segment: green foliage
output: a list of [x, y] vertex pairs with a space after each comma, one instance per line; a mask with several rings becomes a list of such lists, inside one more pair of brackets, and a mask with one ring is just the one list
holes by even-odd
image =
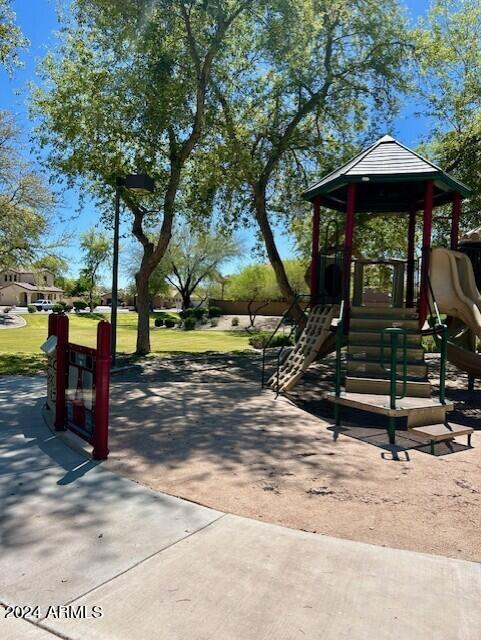
[[236, 327], [234, 326], [239, 326], [239, 322], [240, 322], [238, 317], [233, 317], [231, 320], [231, 326]]
[[214, 306], [209, 306], [208, 313], [208, 317], [211, 318], [217, 318], [222, 316], [223, 312], [221, 308], [217, 306], [213, 305]]
[[160, 317], [156, 317], [154, 321], [155, 328], [156, 327], [163, 327], [164, 325], [164, 318]]
[[[228, 299], [250, 301], [258, 300], [260, 301], [275, 300], [283, 297], [280, 290], [274, 271], [270, 264], [252, 264], [242, 268], [238, 273], [231, 276], [225, 290], [225, 295]], [[306, 268], [306, 262], [303, 260], [284, 260], [284, 266], [292, 288], [295, 293], [302, 294], [307, 293], [308, 289], [305, 278]]]
[[[261, 349], [265, 348], [270, 338], [270, 334], [257, 334], [249, 337], [249, 344], [253, 347], [257, 349]], [[294, 338], [282, 335], [276, 335], [271, 341], [268, 348], [272, 348], [286, 346], [292, 346], [294, 343]]]
[[28, 305], [27, 310], [28, 308], [28, 313], [33, 314], [34, 312], [35, 314], [37, 310], [35, 306], [33, 305]]
[[183, 328], [187, 331], [195, 329], [196, 325], [197, 322], [195, 317], [191, 316], [186, 318], [185, 319], [183, 323]]
[[45, 184], [43, 177], [34, 171], [31, 165], [22, 158], [19, 145], [19, 131], [14, 124], [13, 117], [4, 111], [0, 111], [0, 209], [1, 213], [0, 232], [0, 270], [30, 263], [51, 248], [43, 237], [49, 229], [49, 219], [56, 198]]
[[52, 309], [54, 313], [63, 313], [64, 311], [64, 307], [62, 304], [58, 303], [56, 304], [54, 304]]
[[164, 319], [164, 324], [166, 328], [174, 328], [177, 324], [176, 320], [174, 318], [168, 317]]
[[112, 254], [112, 248], [110, 239], [104, 234], [92, 227], [82, 234], [80, 245], [83, 252], [83, 266], [81, 274], [86, 279], [88, 286], [87, 290], [90, 309], [91, 313], [100, 301], [100, 297], [97, 290], [98, 284], [98, 276], [100, 268], [109, 260]]
[[82, 300], [76, 300], [74, 301], [73, 302], [73, 306], [76, 312], [77, 311], [84, 310], [88, 306], [86, 302]]
[[[417, 59], [419, 73], [418, 88], [426, 114], [432, 124], [430, 134], [432, 141], [426, 146], [430, 156], [434, 157], [442, 167], [473, 188], [474, 195], [464, 209], [461, 221], [464, 231], [481, 224], [481, 184], [479, 178], [481, 166], [481, 4], [476, 0], [435, 0], [427, 18], [422, 20], [416, 32]], [[447, 228], [440, 224], [441, 235], [448, 236]]]
[[11, 7], [11, 0], [0, 0], [0, 64], [10, 73], [15, 66], [19, 66], [18, 49], [25, 48], [28, 44], [28, 40], [25, 38], [20, 29], [15, 23], [15, 13]]
[[218, 317], [211, 317], [209, 325], [213, 328], [217, 327], [219, 323], [219, 321]]

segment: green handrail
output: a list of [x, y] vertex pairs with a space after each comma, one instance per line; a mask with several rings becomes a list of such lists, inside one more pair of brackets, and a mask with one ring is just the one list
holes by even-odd
[[[396, 409], [396, 401], [405, 397], [407, 386], [407, 334], [405, 329], [398, 327], [389, 327], [382, 330], [381, 335], [381, 367], [390, 374], [390, 402], [389, 409]], [[397, 355], [398, 347], [398, 341], [399, 336], [403, 337], [402, 347], [403, 351], [402, 362], [403, 368], [402, 383], [403, 381], [402, 394], [398, 396], [397, 391], [398, 375], [397, 377], [398, 359]], [[389, 444], [395, 445], [395, 416], [389, 416], [388, 424]], [[390, 339], [390, 369], [386, 367], [384, 361], [384, 350], [385, 340], [384, 340], [386, 333]]]
[[[341, 353], [344, 337], [344, 317], [345, 301], [341, 301], [340, 309], [336, 331], [336, 352], [335, 375], [335, 394], [336, 398], [339, 398], [341, 394], [341, 382], [342, 378], [341, 365]], [[336, 426], [340, 426], [341, 416], [341, 406], [337, 403], [335, 403], [334, 408], [335, 422]]]
[[[432, 327], [432, 334], [440, 353], [441, 360], [440, 367], [439, 398], [441, 404], [446, 404], [446, 398], [445, 394], [446, 378], [447, 355], [448, 337], [448, 328], [446, 324], [442, 322], [439, 310], [429, 276], [428, 275], [427, 280], [430, 295], [428, 295], [428, 302], [430, 317], [430, 321], [429, 323]], [[434, 311], [434, 315], [431, 305], [431, 300], [432, 300]], [[431, 322], [433, 317], [435, 317], [435, 323]], [[439, 337], [437, 331], [441, 331]]]

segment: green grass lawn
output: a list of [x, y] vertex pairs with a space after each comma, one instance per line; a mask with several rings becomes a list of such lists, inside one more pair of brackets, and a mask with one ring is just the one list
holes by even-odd
[[[23, 316], [28, 324], [18, 329], [0, 330], [0, 375], [23, 374], [35, 373], [44, 369], [45, 357], [39, 348], [47, 336], [48, 314], [39, 313]], [[151, 344], [152, 352], [163, 354], [179, 352], [201, 353], [209, 351], [226, 352], [244, 350], [248, 348], [248, 335], [240, 331], [185, 331], [177, 329], [154, 328], [152, 315], [151, 326]], [[96, 330], [100, 315], [90, 316], [86, 314], [77, 314], [69, 313], [70, 341], [87, 346], [96, 346]], [[121, 354], [131, 354], [135, 351], [137, 319], [137, 313], [130, 312], [118, 314], [117, 351]]]

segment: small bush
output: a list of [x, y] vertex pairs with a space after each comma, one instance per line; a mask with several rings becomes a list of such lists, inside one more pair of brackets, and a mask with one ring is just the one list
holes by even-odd
[[67, 314], [68, 313], [73, 309], [72, 305], [65, 303], [64, 304], [64, 310]]
[[53, 305], [52, 310], [55, 313], [63, 313], [65, 309], [63, 305], [59, 303], [57, 303]]
[[173, 318], [168, 317], [164, 319], [164, 324], [166, 328], [173, 328], [175, 327], [177, 323], [176, 322]]
[[11, 311], [11, 307], [6, 307], [3, 309], [3, 313], [5, 314], [7, 314]]
[[185, 330], [187, 331], [195, 329], [196, 323], [196, 319], [193, 317], [187, 317], [184, 321], [183, 325]]
[[191, 316], [197, 320], [197, 321], [201, 321], [203, 318], [205, 314], [205, 309], [198, 307], [197, 308], [191, 309]]
[[231, 326], [239, 326], [239, 318], [237, 317], [233, 317], [231, 320]]
[[224, 314], [221, 308], [217, 306], [210, 306], [208, 312], [209, 318], [215, 318], [220, 317]]
[[37, 310], [35, 306], [33, 305], [28, 305], [27, 310], [28, 308], [28, 313], [35, 313]]
[[211, 318], [210, 322], [210, 326], [213, 327], [217, 327], [219, 322], [218, 318], [214, 318], [216, 317], [212, 318]]
[[184, 320], [189, 317], [190, 317], [190, 309], [186, 309], [179, 312], [179, 317], [183, 320]]
[[[284, 346], [292, 346], [294, 342], [293, 338], [286, 335], [276, 335], [269, 344], [269, 348], [272, 348]], [[249, 337], [249, 344], [253, 347], [257, 349], [263, 349], [266, 345], [269, 340], [270, 336], [265, 334], [260, 334]]]
[[160, 327], [164, 326], [164, 318], [162, 317], [156, 317], [154, 321], [155, 328], [156, 327]]
[[86, 309], [87, 305], [87, 304], [85, 301], [81, 300], [76, 300], [74, 301], [73, 302], [73, 306], [76, 312], [77, 311]]

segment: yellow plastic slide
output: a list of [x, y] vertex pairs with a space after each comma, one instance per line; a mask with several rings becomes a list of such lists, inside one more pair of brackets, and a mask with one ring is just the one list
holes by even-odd
[[473, 349], [466, 348], [472, 340], [467, 337], [467, 329], [471, 330], [475, 336], [481, 338], [481, 295], [477, 288], [471, 261], [466, 255], [460, 252], [441, 248], [431, 249], [431, 254], [429, 276], [437, 304], [440, 312], [459, 320], [449, 322], [450, 339], [448, 345], [448, 359], [457, 367], [475, 377], [481, 377], [481, 354], [476, 353]]

